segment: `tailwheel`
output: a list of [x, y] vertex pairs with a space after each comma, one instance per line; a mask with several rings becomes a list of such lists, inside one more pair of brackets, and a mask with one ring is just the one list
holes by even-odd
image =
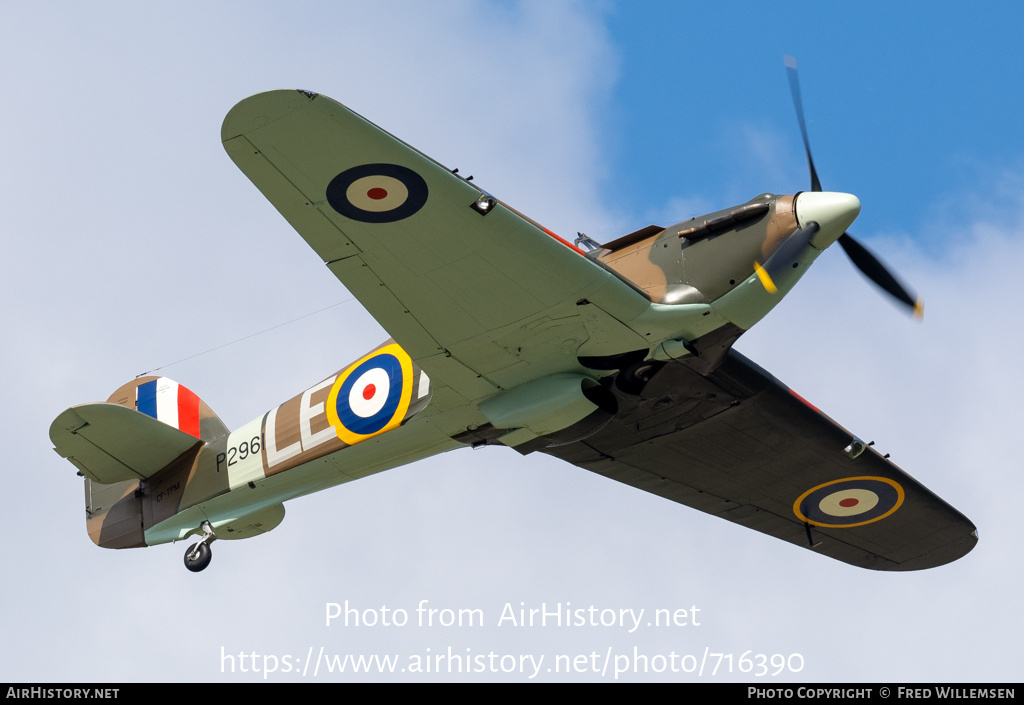
[[184, 558], [185, 567], [192, 572], [199, 572], [203, 570], [210, 564], [212, 557], [212, 550], [208, 543], [198, 542], [190, 547], [185, 553]]

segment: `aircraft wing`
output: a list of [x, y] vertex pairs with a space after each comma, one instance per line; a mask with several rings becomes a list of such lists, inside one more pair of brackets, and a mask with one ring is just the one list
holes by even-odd
[[723, 364], [707, 377], [678, 362], [664, 365], [637, 396], [619, 394], [619, 412], [606, 428], [582, 441], [542, 451], [610, 478], [856, 566], [879, 570], [918, 570], [948, 563], [968, 553], [977, 542], [976, 528], [968, 519], [870, 447], [853, 458], [855, 437], [738, 352], [731, 351]]
[[472, 207], [485, 194], [476, 186], [329, 98], [301, 91], [283, 90], [254, 95], [235, 106], [226, 118], [221, 133], [227, 153], [367, 309], [433, 381], [449, 385], [468, 402], [549, 374], [580, 369], [576, 356], [582, 343], [589, 347], [580, 354], [599, 355], [647, 347], [643, 338], [621, 323], [639, 315], [650, 303], [643, 295], [585, 257], [581, 251], [499, 202], [484, 212]]

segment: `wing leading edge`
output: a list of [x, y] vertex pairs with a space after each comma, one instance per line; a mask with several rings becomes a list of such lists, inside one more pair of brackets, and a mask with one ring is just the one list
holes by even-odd
[[968, 553], [977, 544], [977, 529], [966, 517], [868, 446], [855, 458], [855, 437], [741, 354], [731, 350], [723, 363], [706, 378], [682, 363], [665, 364], [638, 396], [618, 393], [620, 411], [606, 428], [586, 440], [542, 451], [610, 478], [856, 566], [878, 570], [903, 571], [925, 569], [949, 563]]

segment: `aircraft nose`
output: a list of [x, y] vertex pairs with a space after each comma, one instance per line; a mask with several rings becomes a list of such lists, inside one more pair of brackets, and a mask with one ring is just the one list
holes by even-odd
[[802, 192], [797, 197], [795, 206], [797, 219], [801, 228], [812, 222], [818, 223], [820, 229], [809, 242], [817, 249], [824, 250], [834, 242], [849, 228], [860, 212], [861, 206], [859, 199], [851, 194], [836, 192]]

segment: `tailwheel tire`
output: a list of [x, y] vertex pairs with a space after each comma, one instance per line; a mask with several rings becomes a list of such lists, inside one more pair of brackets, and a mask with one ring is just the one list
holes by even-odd
[[193, 545], [185, 552], [184, 561], [185, 567], [192, 572], [199, 572], [203, 570], [210, 564], [212, 557], [212, 551], [210, 547], [207, 543], [198, 543]]

